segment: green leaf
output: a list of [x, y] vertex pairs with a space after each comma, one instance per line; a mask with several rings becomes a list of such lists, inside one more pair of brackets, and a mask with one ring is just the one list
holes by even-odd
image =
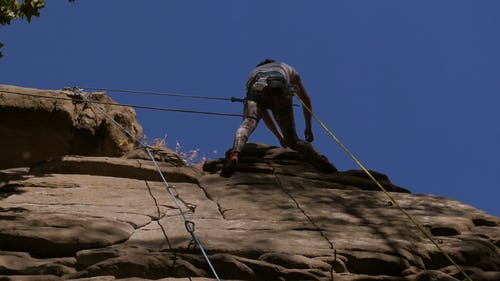
[[44, 0], [26, 0], [21, 4], [20, 8], [21, 16], [26, 18], [27, 21], [30, 22], [33, 15], [34, 16], [39, 17], [40, 15], [40, 9], [41, 9], [45, 6], [44, 4]]

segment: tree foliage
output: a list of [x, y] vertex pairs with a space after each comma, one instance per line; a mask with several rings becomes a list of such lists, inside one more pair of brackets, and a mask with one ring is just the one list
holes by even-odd
[[0, 25], [6, 25], [11, 23], [11, 21], [20, 18], [25, 18], [29, 23], [34, 15], [35, 16], [40, 17], [40, 10], [45, 6], [44, 0], [25, 0], [22, 2], [15, 0], [0, 0]]
[[[31, 23], [32, 16], [39, 17], [40, 15], [40, 10], [45, 7], [45, 0], [25, 0], [21, 1], [15, 0], [0, 0], [0, 26], [9, 25], [13, 20], [20, 19], [24, 19]], [[5, 45], [0, 42], [0, 49]], [[0, 50], [0, 58], [4, 57]], [[75, 2], [75, 0], [68, 0], [68, 2]]]
[[[21, 2], [14, 0], [0, 0], [0, 26], [9, 25], [12, 21], [20, 18], [26, 20], [30, 23], [33, 16], [38, 17], [40, 16], [40, 11], [45, 5], [45, 0], [25, 0]], [[0, 59], [3, 55], [0, 51]], [[0, 48], [4, 46], [0, 43]]]

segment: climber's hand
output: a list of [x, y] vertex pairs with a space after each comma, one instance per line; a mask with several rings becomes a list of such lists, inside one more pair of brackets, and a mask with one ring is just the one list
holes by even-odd
[[312, 129], [310, 128], [306, 128], [304, 134], [305, 136], [305, 140], [309, 142], [312, 142], [314, 139], [313, 132], [312, 134]]

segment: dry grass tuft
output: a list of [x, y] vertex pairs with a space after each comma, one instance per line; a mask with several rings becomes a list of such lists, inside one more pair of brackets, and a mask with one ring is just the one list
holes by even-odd
[[[185, 164], [189, 166], [194, 166], [204, 162], [208, 159], [205, 153], [201, 153], [199, 148], [194, 149], [184, 150], [182, 144], [177, 140], [175, 144], [175, 148], [173, 151], [181, 156]], [[149, 142], [145, 134], [142, 141], [149, 146], [156, 149], [170, 149], [167, 145], [167, 135], [165, 134], [163, 138], [155, 138]], [[211, 153], [215, 156], [218, 154], [218, 150], [214, 149]]]

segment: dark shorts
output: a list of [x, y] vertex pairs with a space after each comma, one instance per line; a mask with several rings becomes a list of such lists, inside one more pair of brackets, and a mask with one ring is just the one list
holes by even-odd
[[285, 78], [281, 73], [274, 71], [266, 72], [258, 73], [249, 86], [247, 90], [247, 100], [256, 102], [262, 110], [269, 109], [273, 111], [273, 113], [280, 113], [287, 114], [292, 111], [292, 103], [293, 99], [289, 84]]

